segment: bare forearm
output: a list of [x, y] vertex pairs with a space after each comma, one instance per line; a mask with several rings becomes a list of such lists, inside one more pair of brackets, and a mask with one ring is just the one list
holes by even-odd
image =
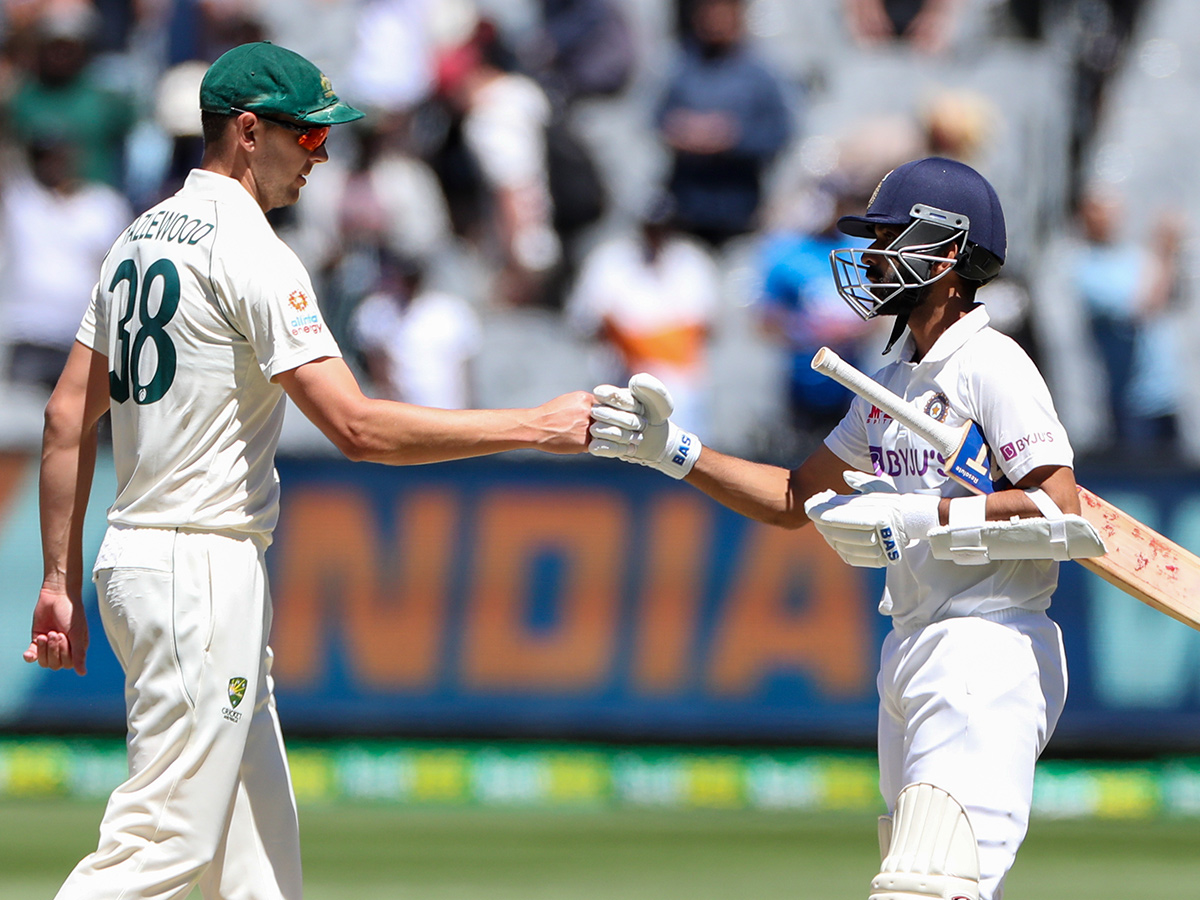
[[762, 522], [789, 527], [798, 527], [807, 521], [802, 509], [805, 496], [798, 497], [793, 480], [796, 474], [780, 467], [752, 462], [722, 454], [705, 447], [686, 481], [723, 505], [744, 516]]
[[[1023, 518], [1041, 516], [1042, 512], [1026, 492], [1035, 488], [1041, 488], [1063, 513], [1077, 515], [1081, 512], [1080, 502], [1073, 470], [1067, 467], [1057, 466], [1037, 469], [1019, 483], [1016, 488], [1004, 490], [987, 495], [985, 509], [986, 519], [990, 521], [1005, 521], [1015, 516]], [[940, 525], [948, 524], [950, 498], [942, 498], [939, 507]]]
[[423, 464], [478, 456], [510, 450], [537, 448], [555, 436], [544, 427], [540, 427], [531, 411], [518, 409], [490, 410], [444, 410], [383, 401], [367, 401], [348, 425], [350, 456], [356, 459], [394, 465]]
[[82, 550], [83, 525], [94, 472], [96, 453], [96, 433], [94, 428], [78, 432], [69, 426], [48, 421], [44, 437], [39, 484], [41, 527], [45, 585], [63, 588], [76, 596], [81, 588], [83, 571]]
[[531, 409], [481, 410], [444, 410], [364, 397], [349, 369], [340, 358], [326, 358], [278, 375], [279, 382], [302, 411], [349, 459], [397, 465], [432, 463], [525, 448], [563, 454], [584, 452], [587, 446], [587, 432], [593, 400], [592, 394], [580, 391], [563, 395]]

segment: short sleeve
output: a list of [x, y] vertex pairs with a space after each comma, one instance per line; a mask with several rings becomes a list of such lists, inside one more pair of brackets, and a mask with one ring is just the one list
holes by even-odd
[[100, 297], [99, 282], [92, 288], [91, 297], [76, 335], [76, 340], [95, 351], [107, 356], [108, 352], [107, 317], [101, 315], [98, 306], [101, 301]]
[[972, 417], [980, 426], [995, 455], [996, 462], [1014, 485], [1036, 468], [1047, 465], [1073, 467], [1074, 457], [1065, 429], [1058, 417], [1047, 385], [1033, 362], [1018, 345], [1005, 338], [999, 353], [992, 357], [996, 364], [975, 368], [968, 376], [971, 380], [967, 396], [978, 398], [979, 408], [972, 411]]
[[860, 471], [880, 473], [877, 461], [873, 456], [869, 445], [865, 423], [871, 405], [857, 395], [853, 400], [846, 414], [825, 439], [825, 446], [850, 466]]
[[231, 323], [252, 346], [260, 368], [267, 380], [306, 363], [325, 357], [341, 357], [341, 352], [324, 319], [307, 274], [296, 255], [281, 242], [267, 250], [253, 265], [243, 259], [228, 265], [217, 281], [223, 289], [222, 304]]

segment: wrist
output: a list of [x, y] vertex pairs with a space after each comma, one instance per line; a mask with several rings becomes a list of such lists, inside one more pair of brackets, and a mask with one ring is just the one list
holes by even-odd
[[921, 540], [927, 538], [929, 532], [938, 527], [940, 523], [941, 503], [942, 497], [920, 494], [912, 494], [905, 500], [904, 521], [904, 526], [907, 537], [912, 540]]
[[683, 479], [691, 470], [704, 447], [696, 435], [668, 422], [668, 435], [664, 451], [655, 467], [677, 480]]

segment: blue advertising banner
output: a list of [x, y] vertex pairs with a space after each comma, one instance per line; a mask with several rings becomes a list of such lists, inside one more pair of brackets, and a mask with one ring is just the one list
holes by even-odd
[[[284, 497], [280, 526], [268, 555], [275, 603], [274, 672], [282, 718], [290, 732], [464, 736], [483, 735], [713, 741], [870, 742], [875, 728], [874, 673], [887, 619], [875, 613], [882, 573], [846, 567], [811, 528], [792, 532], [748, 522], [689, 488], [645, 469], [586, 460], [479, 460], [428, 467], [392, 468], [323, 459], [279, 461]], [[1200, 634], [1126, 596], [1075, 564], [1066, 564], [1051, 613], [1064, 629], [1071, 667], [1070, 699], [1054, 743], [1061, 747], [1194, 748], [1200, 741]], [[123, 722], [121, 673], [102, 636], [93, 593], [87, 599], [93, 638], [87, 677], [45, 672], [20, 661], [39, 580], [35, 457], [0, 455], [0, 614], [4, 635], [0, 674], [0, 728], [121, 729]], [[1081, 482], [1189, 548], [1200, 548], [1200, 478], [1111, 479], [1083, 472]], [[103, 533], [103, 509], [113, 495], [111, 468], [100, 466], [85, 541], [89, 561]]]

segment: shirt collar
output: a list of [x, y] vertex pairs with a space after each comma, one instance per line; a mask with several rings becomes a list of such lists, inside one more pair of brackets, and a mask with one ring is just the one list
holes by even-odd
[[228, 176], [208, 170], [200, 169], [193, 169], [189, 173], [178, 195], [201, 198], [236, 204], [243, 204], [252, 208], [265, 217], [257, 202], [240, 182]]
[[912, 359], [915, 353], [915, 343], [911, 333], [906, 338], [900, 356], [902, 360], [914, 365], [930, 362], [939, 362], [946, 359], [963, 346], [972, 337], [990, 324], [990, 318], [984, 305], [980, 302], [972, 310], [948, 327], [938, 338], [928, 352], [919, 363], [913, 363]]

